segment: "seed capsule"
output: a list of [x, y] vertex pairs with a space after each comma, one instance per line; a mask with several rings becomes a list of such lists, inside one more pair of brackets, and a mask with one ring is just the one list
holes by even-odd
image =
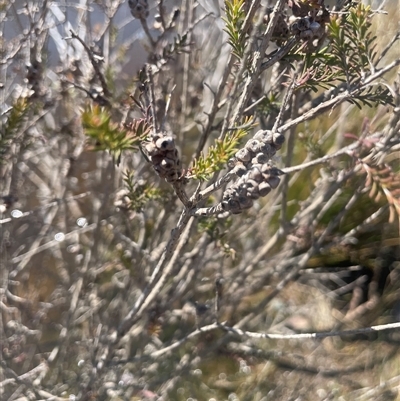
[[301, 38], [299, 39], [306, 40], [310, 40], [313, 36], [313, 32], [310, 30], [304, 30], [306, 31], [301, 31], [299, 37]]
[[158, 154], [151, 156], [151, 160], [154, 165], [160, 164], [163, 159], [164, 159], [163, 155], [159, 154]]
[[227, 163], [227, 166], [230, 168], [234, 168], [238, 162], [238, 160], [234, 157], [233, 157], [229, 159]]
[[264, 135], [264, 131], [260, 130], [254, 135], [254, 139], [261, 141], [262, 140]]
[[301, 18], [298, 20], [297, 21], [297, 28], [301, 31], [305, 31], [309, 29], [310, 27], [310, 20], [307, 16], [306, 18]]
[[247, 189], [253, 188], [258, 186], [258, 184], [255, 180], [249, 179], [245, 182], [244, 186], [245, 185]]
[[238, 186], [235, 186], [235, 191], [233, 196], [231, 197], [234, 198], [238, 198], [242, 196], [246, 196], [247, 192], [247, 189], [245, 185], [242, 184]]
[[265, 143], [272, 143], [273, 141], [273, 136], [272, 131], [265, 131], [262, 138], [262, 142]]
[[253, 168], [249, 174], [249, 178], [250, 178], [257, 182], [258, 183], [262, 182], [263, 178], [262, 174], [260, 170], [261, 169], [256, 168], [255, 169], [253, 165]]
[[271, 169], [271, 166], [268, 164], [263, 164], [263, 165], [261, 169], [261, 170], [264, 176], [266, 173], [268, 176]]
[[243, 162], [249, 162], [251, 159], [251, 154], [247, 149], [243, 148], [244, 149], [240, 149], [235, 155], [237, 159]]
[[154, 143], [159, 139], [164, 137], [164, 135], [159, 132], [155, 133], [154, 132], [151, 136], [151, 138]]
[[167, 158], [163, 158], [160, 163], [162, 167], [166, 170], [169, 170], [175, 167], [175, 160], [174, 160]]
[[273, 157], [276, 153], [277, 149], [276, 150], [276, 145], [271, 144], [267, 143], [264, 143], [260, 150], [261, 150], [261, 152], [268, 156], [269, 159]]
[[173, 170], [166, 173], [165, 178], [167, 182], [172, 182], [177, 181], [179, 177], [178, 176], [177, 172], [174, 170]]
[[147, 0], [129, 0], [128, 3], [129, 6], [133, 17], [139, 19], [144, 19], [148, 17], [149, 13]]
[[159, 149], [156, 147], [154, 143], [147, 143], [145, 146], [146, 151], [149, 155], [150, 156], [157, 155], [155, 154], [159, 153]]
[[271, 175], [280, 176], [285, 174], [284, 172], [276, 167], [271, 167], [270, 169], [270, 173]]
[[221, 202], [221, 206], [224, 211], [228, 211], [230, 207], [228, 200], [222, 200]]
[[167, 157], [171, 159], [177, 159], [178, 157], [178, 151], [175, 147], [175, 149], [167, 151], [165, 155]]
[[321, 26], [317, 21], [316, 23], [315, 21], [311, 23], [309, 28], [314, 34], [318, 32], [321, 27]]
[[270, 191], [271, 193], [271, 187], [268, 182], [263, 182], [259, 184], [259, 193], [261, 197], [263, 197], [269, 194]]
[[163, 175], [163, 168], [159, 165], [161, 164], [154, 164], [153, 167], [156, 172], [161, 176], [162, 173]]
[[228, 201], [229, 205], [229, 206], [231, 210], [236, 209], [240, 209], [240, 205], [239, 201], [231, 199]]
[[234, 193], [234, 189], [231, 187], [225, 190], [223, 195], [223, 199], [228, 199], [229, 201], [229, 199]]
[[253, 153], [257, 153], [259, 151], [260, 145], [260, 141], [256, 140], [257, 139], [253, 139], [251, 140], [250, 140], [246, 143], [245, 148], [249, 150], [249, 151]]
[[275, 146], [282, 146], [285, 141], [285, 136], [279, 133], [275, 133], [274, 135], [273, 133], [273, 142]]
[[242, 164], [244, 163], [239, 163], [234, 167], [233, 171], [237, 176], [241, 177], [247, 173], [247, 168]]
[[290, 26], [290, 30], [294, 35], [298, 35], [300, 31], [299, 27], [297, 22], [295, 22]]
[[248, 188], [247, 193], [247, 195], [250, 199], [255, 200], [259, 198], [260, 196], [259, 192], [258, 185], [257, 186], [250, 188]]
[[252, 207], [253, 205], [253, 200], [247, 197], [244, 197], [239, 200], [241, 209], [247, 209]]
[[267, 181], [273, 190], [274, 189], [278, 186], [280, 182], [280, 178], [277, 176], [271, 175], [267, 180]]
[[254, 157], [252, 161], [255, 163], [261, 163], [261, 164], [265, 163], [270, 159], [269, 155], [261, 152], [262, 153], [259, 153]]
[[156, 145], [158, 149], [169, 151], [174, 149], [175, 147], [174, 141], [172, 137], [167, 136], [165, 137], [160, 138], [156, 141]]

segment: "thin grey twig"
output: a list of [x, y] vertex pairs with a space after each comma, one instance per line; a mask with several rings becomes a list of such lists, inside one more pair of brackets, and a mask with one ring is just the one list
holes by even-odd
[[357, 329], [339, 331], [325, 332], [321, 332], [293, 334], [275, 334], [261, 333], [239, 330], [241, 329], [231, 328], [223, 325], [221, 326], [223, 329], [235, 334], [242, 336], [246, 336], [251, 338], [262, 339], [279, 339], [283, 340], [290, 339], [318, 339], [330, 337], [354, 335], [359, 334], [371, 333], [390, 330], [395, 330], [400, 328], [400, 322], [380, 325]]
[[282, 171], [286, 174], [292, 173], [296, 171], [304, 170], [306, 168], [314, 166], [323, 163], [325, 163], [341, 155], [346, 154], [352, 155], [352, 152], [358, 148], [363, 145], [359, 142], [356, 142], [343, 148], [334, 153], [326, 155], [320, 158], [315, 159], [311, 161], [295, 166], [283, 168]]
[[202, 334], [219, 329], [221, 329], [231, 334], [237, 335], [241, 337], [247, 337], [257, 339], [289, 340], [298, 339], [298, 340], [307, 339], [320, 339], [330, 337], [345, 336], [378, 332], [392, 330], [400, 329], [400, 322], [386, 324], [357, 329], [327, 332], [320, 332], [293, 334], [285, 334], [263, 333], [246, 331], [233, 327], [228, 326], [223, 323], [214, 323], [197, 329], [178, 341], [177, 341], [169, 346], [156, 351], [151, 354], [151, 358], [155, 359], [176, 349], [188, 341]]
[[303, 114], [278, 128], [278, 131], [282, 132], [288, 130], [291, 126], [296, 126], [305, 121], [312, 119], [316, 117], [325, 111], [331, 109], [335, 107], [342, 102], [353, 97], [364, 90], [367, 86], [377, 79], [381, 77], [388, 72], [400, 64], [400, 58], [391, 63], [381, 69], [377, 70], [374, 74], [369, 75], [363, 82], [353, 88], [345, 91], [326, 101], [319, 104], [313, 108], [307, 111]]
[[168, 243], [158, 263], [154, 269], [147, 286], [139, 297], [130, 311], [120, 324], [119, 331], [119, 337], [121, 337], [130, 327], [139, 310], [143, 311], [142, 305], [144, 304], [147, 298], [154, 287], [159, 276], [162, 273], [165, 263], [170, 260], [177, 247], [182, 234], [188, 223], [191, 217], [186, 211], [183, 211], [176, 227], [171, 231], [171, 235]]
[[85, 42], [86, 41], [82, 40], [72, 29], [70, 31], [72, 38], [76, 39], [79, 41], [86, 51], [93, 67], [97, 76], [98, 77], [102, 87], [104, 94], [107, 98], [111, 96], [111, 92], [109, 90], [104, 76], [99, 67], [99, 59], [96, 59], [92, 51]]
[[[276, 132], [278, 128], [282, 121], [284, 113], [287, 109], [289, 105], [289, 103], [293, 95], [294, 90], [295, 88], [298, 75], [296, 73], [293, 77], [289, 87], [286, 92], [280, 108], [279, 113], [272, 129], [273, 132]], [[297, 114], [297, 109], [296, 112]]]
[[400, 31], [397, 31], [396, 33], [391, 40], [387, 45], [382, 51], [376, 63], [377, 66], [381, 60], [386, 56], [387, 52], [391, 49], [395, 42], [399, 40], [400, 38]]
[[[266, 50], [272, 37], [273, 31], [278, 20], [280, 14], [284, 6], [285, 2], [284, 0], [277, 0], [266, 29], [263, 35], [261, 44], [259, 48], [256, 52], [253, 51], [257, 38], [257, 34], [258, 30], [263, 23], [263, 17], [265, 14], [268, 7], [268, 2], [263, 6], [261, 10], [248, 44], [237, 77], [241, 77], [247, 68], [250, 52], [252, 52], [252, 64], [251, 71], [249, 71], [240, 97], [237, 105], [230, 122], [230, 125], [234, 125], [242, 114], [248, 99], [253, 89], [257, 79], [261, 71], [261, 64]], [[220, 138], [224, 137], [227, 124], [224, 123], [220, 137]], [[235, 82], [236, 88], [237, 89], [241, 80], [237, 78]]]
[[170, 105], [172, 96], [172, 94], [174, 91], [176, 87], [176, 83], [172, 88], [168, 96], [165, 109], [164, 116], [162, 120], [160, 125], [160, 129], [161, 131], [165, 130], [165, 126], [167, 118]]
[[286, 44], [277, 50], [275, 51], [270, 55], [269, 56], [270, 58], [266, 61], [262, 63], [260, 68], [262, 72], [263, 71], [269, 68], [274, 65], [277, 61], [281, 60], [284, 56], [288, 54], [291, 49], [298, 43], [298, 39], [296, 38], [291, 38]]

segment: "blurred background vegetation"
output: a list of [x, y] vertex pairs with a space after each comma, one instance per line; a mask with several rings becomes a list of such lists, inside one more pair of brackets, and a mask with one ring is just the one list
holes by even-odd
[[[294, 0], [285, 2], [269, 41], [263, 42], [264, 32], [275, 13], [256, 2], [196, 0], [174, 1], [74, 0], [68, 1], [0, 1], [0, 137], [1, 343], [0, 394], [2, 400], [341, 400], [400, 400], [400, 331], [337, 335], [320, 339], [256, 339], [225, 328], [283, 335], [355, 329], [400, 321], [400, 175], [399, 2], [395, 0], [368, 2]], [[182, 188], [190, 198], [200, 184], [202, 191], [229, 170], [228, 159], [260, 130], [277, 130], [287, 138], [271, 161], [286, 173], [278, 187], [238, 215], [211, 209], [220, 202], [229, 182], [193, 206], [182, 204]], [[172, 184], [157, 176], [148, 145], [157, 129], [173, 136], [183, 168], [179, 179]], [[319, 19], [318, 37], [302, 37], [300, 22], [312, 16]], [[208, 208], [204, 215], [185, 219], [185, 213], [194, 213], [200, 208]], [[278, 49], [288, 50], [281, 58], [274, 58]], [[170, 243], [181, 227], [175, 249]], [[354, 94], [339, 100], [350, 87]]]

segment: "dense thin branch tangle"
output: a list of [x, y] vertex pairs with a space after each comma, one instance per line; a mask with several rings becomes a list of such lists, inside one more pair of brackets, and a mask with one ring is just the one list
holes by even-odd
[[[1, 45], [0, 94], [0, 398], [6, 400], [102, 400], [271, 399], [278, 401], [292, 399], [395, 400], [400, 369], [398, 307], [400, 275], [400, 201], [399, 154], [400, 104], [399, 55], [394, 53], [399, 35], [393, 2], [385, 2], [375, 11], [362, 0], [329, 2], [322, 0], [226, 0], [222, 2], [125, 0], [76, 2], [8, 1], [0, 6]], [[334, 336], [342, 340], [318, 341]]]

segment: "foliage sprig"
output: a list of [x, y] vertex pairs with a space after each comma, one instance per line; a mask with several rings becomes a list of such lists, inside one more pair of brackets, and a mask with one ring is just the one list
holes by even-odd
[[155, 200], [160, 199], [161, 195], [161, 191], [150, 184], [143, 180], [136, 180], [134, 176], [134, 171], [126, 171], [123, 175], [123, 180], [127, 191], [124, 196], [129, 200], [126, 204], [127, 209], [133, 211], [138, 212], [142, 211], [146, 204], [151, 200]]
[[[376, 59], [376, 38], [373, 34], [371, 29], [373, 13], [369, 6], [360, 3], [348, 9], [347, 13], [342, 16], [331, 17], [328, 27], [328, 43], [323, 47], [312, 52], [308, 51], [303, 53], [304, 61], [303, 73], [299, 80], [300, 86], [310, 89], [316, 92], [321, 89], [327, 89], [337, 86], [338, 82], [346, 82], [349, 90], [361, 84], [366, 76], [374, 72], [374, 63]], [[358, 94], [349, 101], [360, 107], [358, 102], [371, 107], [371, 103], [386, 104], [393, 104], [393, 98], [389, 91], [377, 84], [372, 91], [371, 88]]]
[[238, 148], [240, 140], [248, 134], [253, 127], [249, 122], [249, 119], [245, 119], [244, 124], [233, 131], [231, 135], [227, 135], [224, 139], [217, 139], [214, 145], [210, 146], [207, 156], [201, 155], [195, 160], [193, 166], [190, 170], [190, 174], [189, 178], [194, 178], [202, 181], [206, 180], [214, 173], [223, 169], [228, 161], [236, 152]]
[[140, 143], [144, 141], [149, 133], [151, 128], [146, 120], [142, 119], [135, 120], [131, 123], [124, 127], [111, 121], [111, 115], [109, 110], [97, 105], [86, 107], [82, 114], [82, 123], [86, 135], [92, 139], [92, 149], [96, 151], [109, 151], [117, 164], [119, 164], [122, 152], [127, 150], [132, 151], [138, 151]]
[[228, 34], [229, 38], [229, 43], [233, 50], [233, 54], [240, 60], [242, 59], [244, 54], [246, 41], [246, 34], [242, 28], [244, 21], [246, 13], [244, 8], [245, 2], [244, 0], [226, 0], [225, 5], [226, 17], [223, 19], [226, 25], [224, 31]]

